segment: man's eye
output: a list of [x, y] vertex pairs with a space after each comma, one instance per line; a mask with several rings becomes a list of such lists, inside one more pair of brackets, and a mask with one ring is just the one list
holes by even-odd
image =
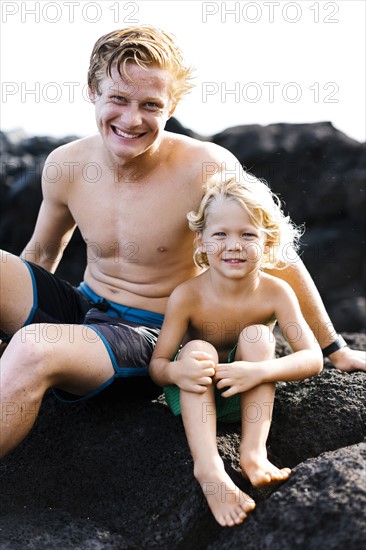
[[161, 108], [157, 103], [153, 102], [146, 102], [145, 105], [148, 109], [153, 109], [153, 110]]

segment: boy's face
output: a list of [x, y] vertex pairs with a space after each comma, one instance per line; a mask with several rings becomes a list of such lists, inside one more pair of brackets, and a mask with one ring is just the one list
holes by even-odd
[[112, 68], [111, 77], [106, 76], [100, 83], [100, 95], [91, 91], [91, 97], [95, 105], [95, 111], [97, 126], [105, 144], [110, 153], [125, 161], [131, 160], [141, 155], [147, 151], [152, 152], [158, 148], [163, 130], [167, 120], [175, 110], [170, 99], [171, 74], [167, 71], [157, 67], [145, 69], [132, 62], [127, 62], [127, 73], [122, 78], [116, 68]]
[[202, 234], [198, 236], [198, 242], [203, 252], [207, 253], [207, 259], [211, 270], [220, 273], [224, 278], [241, 279], [250, 273], [257, 272], [261, 265], [263, 258], [263, 249], [265, 242], [264, 234], [254, 226], [248, 214], [241, 205], [232, 200], [225, 199], [224, 201], [213, 202], [208, 209], [206, 226]]

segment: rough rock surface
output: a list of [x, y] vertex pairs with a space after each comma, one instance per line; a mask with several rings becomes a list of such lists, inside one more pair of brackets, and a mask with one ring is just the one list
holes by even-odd
[[[239, 425], [219, 426], [218, 442], [227, 470], [236, 483], [255, 498], [257, 507], [243, 524], [231, 529], [223, 529], [215, 523], [192, 473], [192, 464], [181, 421], [170, 414], [158, 389], [152, 383], [129, 380], [88, 402], [70, 405], [61, 404], [50, 391], [46, 396], [34, 428], [24, 442], [0, 463], [0, 550], [151, 550], [219, 550], [243, 548], [257, 550], [362, 549], [366, 543], [364, 521], [365, 493], [366, 375], [362, 373], [345, 374], [331, 368], [328, 361], [319, 377], [296, 383], [278, 383], [272, 426], [268, 442], [269, 457], [279, 466], [291, 466], [294, 472], [288, 482], [270, 490], [254, 490], [241, 477], [238, 463]], [[360, 146], [325, 123], [318, 125], [274, 125], [268, 128], [244, 127], [212, 139], [231, 149], [252, 172], [278, 185], [294, 218], [303, 214], [309, 217], [308, 229], [315, 242], [330, 242], [343, 261], [340, 272], [321, 255], [313, 264], [312, 274], [331, 289], [327, 299], [335, 295], [343, 334], [353, 347], [366, 350], [361, 298], [362, 249], [359, 240], [364, 195], [353, 193], [363, 169]], [[39, 174], [46, 154], [62, 142], [49, 139], [1, 134], [2, 156], [0, 245], [18, 253], [26, 243], [32, 229], [40, 200]], [[277, 179], [260, 172], [259, 165], [268, 170], [265, 159], [283, 159], [281, 170], [308, 166], [309, 173], [299, 179], [279, 170]], [[64, 263], [64, 275], [77, 283], [81, 267], [70, 259], [77, 253], [80, 260], [81, 239], [76, 235]], [[350, 240], [345, 250], [338, 248], [345, 226], [359, 236]], [[288, 354], [288, 347], [279, 335], [276, 354]], [[329, 182], [322, 171], [334, 161], [337, 165]], [[311, 172], [316, 165], [321, 175], [312, 183]], [[1, 415], [9, 414], [9, 408], [3, 404]], [[326, 151], [329, 160], [321, 164]]]
[[[295, 470], [289, 481], [275, 489], [255, 491], [241, 478], [238, 463], [239, 425], [220, 425], [218, 437], [219, 447], [229, 473], [236, 482], [257, 500], [257, 508], [241, 526], [225, 530], [215, 523], [192, 473], [192, 463], [180, 419], [172, 416], [156, 387], [151, 384], [138, 392], [132, 381], [122, 381], [117, 391], [110, 391], [86, 403], [67, 405], [57, 402], [51, 393], [46, 396], [34, 428], [25, 441], [0, 463], [1, 512], [0, 525], [0, 548], [12, 550], [49, 549], [129, 549], [188, 550], [238, 548], [291, 549], [343, 548], [346, 543], [349, 550], [360, 550], [365, 541], [364, 520], [365, 492], [365, 446], [360, 444], [365, 439], [366, 395], [365, 373], [344, 374], [326, 366], [320, 377], [296, 383], [279, 384], [275, 404], [273, 422], [268, 444], [269, 456], [278, 466], [289, 465]], [[366, 335], [346, 334], [354, 347], [366, 350]], [[286, 353], [284, 344], [279, 341], [278, 354]]]

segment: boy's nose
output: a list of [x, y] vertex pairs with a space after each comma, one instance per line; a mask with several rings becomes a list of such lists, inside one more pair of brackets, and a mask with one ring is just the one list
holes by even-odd
[[234, 239], [230, 239], [227, 243], [227, 250], [234, 251], [240, 251], [242, 250], [242, 246], [240, 242], [239, 241]]

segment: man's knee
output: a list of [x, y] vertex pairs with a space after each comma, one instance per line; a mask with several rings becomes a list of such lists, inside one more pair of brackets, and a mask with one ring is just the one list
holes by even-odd
[[31, 324], [22, 328], [15, 333], [10, 344], [13, 355], [17, 356], [22, 365], [28, 365], [32, 367], [32, 372], [35, 373], [37, 368], [43, 368], [51, 351], [49, 344], [44, 336], [44, 324]]

